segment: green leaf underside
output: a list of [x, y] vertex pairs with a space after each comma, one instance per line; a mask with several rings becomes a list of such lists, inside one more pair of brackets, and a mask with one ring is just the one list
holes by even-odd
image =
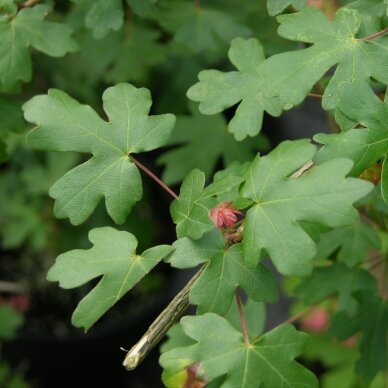
[[72, 323], [77, 327], [83, 327], [86, 331], [121, 298], [162, 260], [166, 256], [172, 252], [172, 246], [162, 245], [148, 249], [140, 255], [136, 255], [137, 239], [131, 234], [124, 231], [118, 231], [110, 227], [92, 229], [89, 234], [89, 240], [93, 243], [93, 247], [87, 250], [73, 250], [60, 255], [56, 260], [55, 264], [48, 273], [47, 280], [52, 281], [58, 281], [63, 288], [73, 288], [81, 286], [91, 280], [103, 276], [98, 284], [81, 300], [72, 316]]
[[170, 207], [170, 212], [173, 220], [176, 225], [177, 238], [181, 238], [186, 236], [195, 239], [201, 238], [203, 234], [216, 227], [210, 217], [210, 210], [205, 206], [204, 202], [207, 198], [214, 197], [230, 192], [237, 187], [243, 182], [243, 177], [233, 174], [231, 174], [215, 181], [205, 188], [205, 174], [197, 169], [193, 169], [182, 183], [178, 199], [174, 200]]
[[366, 224], [358, 223], [353, 225], [344, 227], [336, 228], [329, 232], [322, 235], [317, 247], [318, 250], [317, 255], [317, 259], [325, 259], [335, 253], [338, 260], [343, 262], [350, 267], [352, 267], [366, 260], [368, 249], [373, 248], [379, 249], [380, 245], [380, 240], [378, 235], [372, 227]]
[[280, 115], [283, 110], [287, 110], [302, 102], [313, 87], [332, 66], [337, 65], [333, 76], [325, 89], [322, 104], [325, 109], [333, 109], [338, 105], [340, 98], [337, 87], [341, 82], [357, 80], [369, 81], [371, 77], [384, 84], [388, 84], [388, 47], [378, 40], [360, 41], [354, 37], [360, 26], [360, 16], [357, 10], [342, 7], [336, 14], [336, 19], [331, 21], [320, 11], [314, 8], [307, 7], [296, 13], [278, 16], [278, 20], [281, 24], [278, 31], [281, 37], [313, 45], [308, 48], [274, 55], [265, 60], [261, 45], [254, 39], [245, 40], [238, 38], [233, 41], [229, 53], [229, 58], [239, 71], [225, 73], [217, 70], [204, 70], [199, 75], [200, 82], [191, 87], [188, 92], [188, 98], [200, 102], [200, 111], [205, 114], [216, 114], [242, 101], [230, 123], [229, 130], [234, 133], [237, 140], [256, 135], [260, 130], [264, 110], [274, 116]]
[[351, 294], [355, 291], [366, 289], [371, 292], [376, 289], [376, 281], [367, 271], [355, 268], [350, 268], [341, 263], [336, 263], [330, 266], [315, 268], [311, 276], [301, 281], [293, 292], [294, 295], [302, 300], [305, 304], [312, 305], [320, 302], [332, 295], [338, 295], [339, 299], [338, 309], [351, 313], [355, 311], [358, 303]]
[[270, 16], [274, 16], [279, 14], [283, 11], [289, 6], [292, 6], [293, 8], [298, 10], [306, 6], [307, 1], [305, 0], [267, 0], [267, 6], [268, 12]]
[[148, 116], [151, 104], [151, 97], [149, 91], [143, 88], [138, 89], [129, 84], [119, 84], [106, 90], [103, 95], [104, 109], [110, 122], [103, 121], [89, 106], [80, 104], [65, 93], [58, 90], [49, 90], [48, 95], [36, 96], [23, 106], [26, 120], [39, 125], [28, 134], [29, 143], [37, 149], [59, 151], [73, 151], [93, 154], [92, 158], [70, 171], [55, 183], [50, 190], [50, 195], [56, 200], [54, 210], [58, 218], [68, 217], [75, 226], [86, 220], [94, 210], [101, 198], [105, 197], [106, 207], [109, 214], [116, 223], [123, 223], [128, 215], [132, 207], [142, 196], [142, 188], [140, 174], [137, 168], [131, 160], [130, 155], [155, 149], [163, 145], [171, 134], [175, 119], [171, 114]]
[[[355, 176], [359, 175], [366, 169], [370, 167], [380, 159], [385, 158], [388, 153], [388, 101], [382, 102], [374, 93], [368, 84], [361, 82], [355, 82], [351, 84], [345, 83], [340, 85], [341, 100], [338, 108], [347, 116], [365, 128], [356, 128], [337, 134], [319, 134], [313, 137], [315, 140], [324, 145], [317, 154], [315, 159], [317, 163], [321, 163], [327, 160], [337, 157], [344, 157], [352, 159], [355, 162], [351, 173]], [[386, 198], [388, 194], [385, 183], [382, 186], [382, 194]]]
[[307, 139], [296, 141], [285, 141], [266, 156], [256, 158], [246, 173], [246, 180], [241, 192], [243, 196], [255, 202], [254, 206], [247, 211], [243, 239], [245, 260], [251, 265], [258, 263], [262, 248], [266, 250], [280, 273], [304, 275], [311, 273], [311, 260], [317, 251], [313, 241], [303, 229], [299, 222], [304, 221], [335, 227], [352, 224], [357, 220], [358, 215], [352, 204], [372, 190], [373, 185], [368, 182], [345, 177], [352, 167], [352, 162], [347, 159], [335, 159], [314, 167], [298, 179], [289, 176], [314, 157], [316, 149]]
[[31, 81], [32, 71], [31, 57], [29, 51], [29, 46], [50, 56], [59, 57], [77, 49], [77, 44], [70, 36], [72, 32], [71, 28], [66, 25], [58, 23], [45, 21], [44, 19], [50, 10], [50, 7], [43, 5], [37, 5], [31, 8], [26, 8], [19, 11], [15, 17], [7, 19], [0, 19], [0, 90], [6, 92], [12, 92], [17, 88], [20, 82], [27, 82]]
[[190, 365], [199, 362], [204, 369], [206, 381], [210, 382], [218, 377], [227, 375], [221, 387], [225, 388], [238, 387], [244, 388], [261, 387], [265, 388], [282, 387], [318, 387], [318, 383], [314, 375], [295, 361], [294, 358], [300, 355], [309, 342], [306, 334], [298, 332], [290, 325], [282, 325], [260, 337], [248, 347], [244, 344], [243, 335], [223, 318], [211, 313], [202, 316], [190, 317], [184, 317], [181, 321], [182, 327], [187, 335], [197, 341], [197, 344], [191, 346], [173, 349], [162, 355], [160, 359], [161, 366], [169, 370], [180, 364]]
[[236, 244], [225, 250], [225, 241], [220, 231], [215, 229], [196, 241], [186, 237], [178, 240], [172, 246], [176, 249], [168, 259], [172, 266], [179, 268], [191, 268], [208, 261], [205, 269], [193, 286], [190, 293], [190, 302], [198, 306], [198, 313], [213, 312], [222, 315], [226, 314], [230, 307], [237, 287], [241, 287], [252, 300], [257, 301], [274, 302], [278, 298], [275, 280], [271, 272], [261, 264], [254, 268], [248, 268], [244, 262], [242, 244]]
[[354, 295], [359, 303], [359, 307], [357, 313], [349, 316], [345, 311], [341, 311], [332, 317], [332, 325], [330, 329], [331, 333], [335, 334], [340, 340], [345, 340], [360, 331], [362, 334], [359, 348], [361, 356], [356, 363], [356, 371], [369, 382], [379, 371], [383, 371], [387, 368], [388, 360], [387, 334], [388, 330], [387, 324], [388, 320], [388, 305], [387, 301], [383, 301], [377, 294], [369, 291], [357, 291]]

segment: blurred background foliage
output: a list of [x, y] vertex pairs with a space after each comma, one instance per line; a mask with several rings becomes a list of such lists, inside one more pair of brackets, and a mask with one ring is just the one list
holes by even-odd
[[[259, 136], [237, 143], [227, 129], [228, 113], [209, 116], [199, 114], [197, 106], [186, 98], [186, 90], [196, 82], [199, 70], [210, 68], [233, 70], [226, 53], [234, 37], [257, 37], [263, 45], [267, 56], [296, 49], [298, 44], [280, 38], [276, 33], [278, 23], [268, 15], [266, 1], [262, 0], [113, 0], [46, 0], [40, 1], [0, 0], [0, 23], [17, 16], [25, 9], [47, 5], [47, 20], [66, 26], [73, 40], [66, 55], [56, 55], [55, 48], [41, 49], [48, 42], [55, 47], [57, 37], [43, 29], [43, 43], [27, 47], [19, 42], [24, 61], [20, 69], [22, 76], [13, 82], [3, 80], [7, 65], [0, 56], [0, 119], [0, 341], [10, 341], [24, 334], [46, 333], [48, 337], [66, 338], [76, 333], [70, 323], [70, 315], [79, 299], [93, 284], [66, 293], [44, 279], [57, 254], [71, 249], [89, 247], [87, 232], [97, 226], [107, 226], [113, 224], [101, 205], [87, 222], [77, 228], [65, 220], [59, 220], [53, 217], [53, 201], [47, 194], [51, 185], [81, 159], [75, 154], [38, 153], [27, 147], [25, 139], [28, 127], [23, 119], [21, 105], [30, 98], [53, 88], [61, 89], [83, 103], [90, 105], [102, 115], [101, 94], [109, 85], [125, 82], [150, 89], [153, 97], [153, 113], [175, 113], [178, 120], [172, 136], [164, 149], [149, 153], [141, 159], [169, 185], [179, 184], [192, 168], [200, 168], [210, 180], [214, 172], [235, 161], [244, 162], [251, 159], [255, 153], [268, 151], [279, 138], [273, 135], [267, 123]], [[118, 228], [136, 234], [142, 250], [159, 243], [171, 243], [174, 238], [174, 230], [168, 215], [169, 198], [151, 183], [143, 179], [145, 187], [144, 201], [137, 205], [126, 223]], [[322, 386], [326, 388], [358, 388], [357, 382], [352, 382], [352, 361], [358, 355], [352, 347], [343, 347], [326, 334], [316, 333], [305, 357], [321, 375]], [[118, 308], [97, 326], [103, 326], [132, 315], [140, 303], [146, 306], [160, 294], [169, 294], [166, 290], [172, 275], [167, 268], [160, 268], [137, 286], [135, 292], [121, 301]], [[50, 386], [31, 372], [31, 361], [12, 362], [13, 367], [3, 358], [0, 363], [0, 387]], [[331, 18], [340, 2], [322, 0], [317, 3]], [[5, 58], [8, 49], [6, 32], [0, 28], [0, 54]], [[130, 387], [158, 386], [148, 385], [141, 378], [131, 381]], [[381, 387], [383, 377], [379, 376], [374, 388]], [[264, 325], [264, 312], [261, 317], [259, 335]], [[159, 370], [155, 369], [157, 382]], [[62, 386], [59, 376], [57, 386]]]

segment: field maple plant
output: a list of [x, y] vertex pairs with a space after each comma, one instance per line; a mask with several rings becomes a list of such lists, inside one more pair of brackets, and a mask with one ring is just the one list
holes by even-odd
[[[343, 387], [385, 387], [387, 359], [388, 148], [388, 5], [386, 0], [327, 1], [285, 0], [74, 0], [70, 1], [0, 0], [0, 127], [1, 191], [0, 228], [4, 248], [40, 252], [61, 239], [64, 232], [50, 216], [52, 207], [47, 194], [53, 199], [53, 212], [57, 219], [67, 219], [74, 227], [86, 223], [102, 202], [117, 227], [101, 226], [89, 230], [89, 249], [74, 245], [50, 263], [47, 279], [68, 290], [96, 280], [74, 310], [72, 324], [87, 331], [159, 264], [180, 269], [194, 268], [194, 277], [162, 313], [137, 344], [131, 344], [123, 365], [133, 370], [169, 330], [167, 340], [161, 347], [162, 382], [168, 387]], [[139, 250], [135, 228], [120, 227], [141, 203], [159, 201], [151, 196], [143, 200], [143, 185], [145, 181], [171, 197], [171, 223], [176, 225], [176, 241]], [[328, 131], [309, 139], [285, 140], [270, 150], [262, 129], [264, 114], [275, 117], [302, 104], [305, 99], [315, 99], [328, 117]], [[280, 287], [295, 300], [287, 321], [270, 328], [265, 325], [265, 304], [278, 302]], [[155, 166], [142, 154], [158, 149]], [[195, 307], [195, 315], [183, 316], [189, 304]], [[134, 225], [143, 217], [136, 214]]]

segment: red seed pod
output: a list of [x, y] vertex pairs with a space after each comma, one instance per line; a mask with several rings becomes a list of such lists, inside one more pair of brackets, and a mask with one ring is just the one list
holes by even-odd
[[222, 202], [211, 210], [210, 215], [211, 218], [218, 228], [226, 228], [234, 225], [238, 220], [238, 216], [242, 216], [243, 214], [242, 212], [236, 209], [231, 206], [231, 202]]

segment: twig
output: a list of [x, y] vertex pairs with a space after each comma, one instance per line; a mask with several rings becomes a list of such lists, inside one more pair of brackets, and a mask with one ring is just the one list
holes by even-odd
[[304, 164], [304, 165], [291, 175], [291, 178], [298, 178], [302, 176], [305, 173], [311, 169], [314, 165], [313, 160], [312, 162], [311, 160]]
[[239, 295], [237, 288], [235, 291], [235, 296], [239, 312], [244, 339], [245, 344], [248, 348], [250, 345], [250, 343], [248, 330], [242, 306], [241, 299]]
[[314, 93], [308, 93], [308, 96], [313, 98], [322, 99], [323, 97], [323, 95]]
[[306, 308], [300, 312], [292, 316], [280, 324], [290, 324], [295, 322], [296, 321], [311, 310], [314, 306], [314, 305]]
[[189, 305], [189, 294], [192, 287], [195, 282], [204, 270], [207, 265], [203, 265], [185, 286], [155, 320], [146, 332], [141, 338], [128, 352], [123, 363], [124, 367], [128, 370], [132, 370], [136, 368], [165, 335], [172, 325], [182, 317]]
[[17, 283], [8, 281], [1, 281], [0, 279], [0, 292], [15, 293], [23, 293], [24, 291], [24, 290], [23, 286]]
[[388, 28], [385, 28], [385, 29], [369, 36], [363, 38], [359, 38], [356, 40], [362, 41], [366, 41], [371, 40], [382, 35], [383, 35], [388, 32]]
[[140, 168], [143, 171], [150, 177], [167, 192], [175, 199], [179, 198], [177, 197], [179, 196], [175, 193], [163, 182], [154, 174], [147, 168], [141, 163], [137, 160], [131, 155], [130, 157], [134, 164]]
[[384, 256], [381, 253], [371, 258], [370, 257], [366, 263], [369, 265], [367, 268], [369, 271], [373, 270], [378, 267], [385, 262]]
[[19, 4], [19, 8], [27, 8], [32, 7], [37, 4], [40, 3], [41, 0], [27, 0], [27, 1], [21, 4]]

